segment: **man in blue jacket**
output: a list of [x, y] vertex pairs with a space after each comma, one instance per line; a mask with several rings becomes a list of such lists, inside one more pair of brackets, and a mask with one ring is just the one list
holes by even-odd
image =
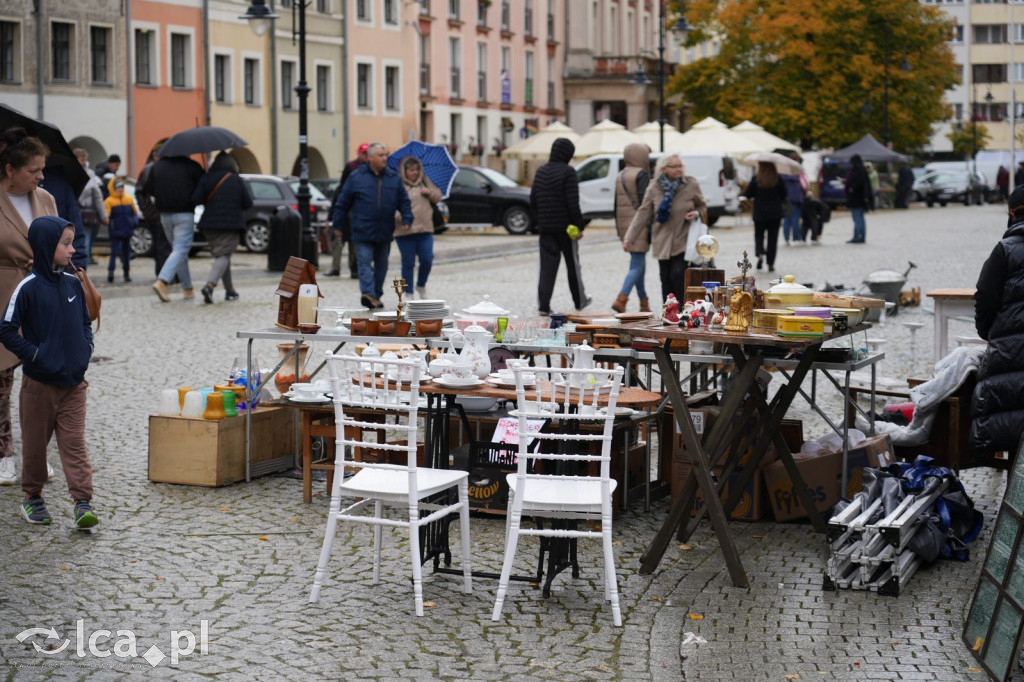
[[367, 162], [354, 171], [345, 183], [332, 211], [332, 224], [349, 228], [356, 253], [362, 306], [369, 308], [383, 308], [382, 296], [391, 244], [395, 227], [395, 212], [400, 212], [402, 228], [409, 228], [413, 219], [410, 200], [398, 173], [387, 167], [388, 149], [383, 143], [374, 142], [369, 145]]

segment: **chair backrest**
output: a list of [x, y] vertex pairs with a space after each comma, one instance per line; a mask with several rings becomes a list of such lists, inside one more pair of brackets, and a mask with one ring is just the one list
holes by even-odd
[[[530, 435], [534, 441], [520, 435], [516, 474], [525, 479], [538, 461], [547, 460], [541, 467], [544, 476], [591, 477], [588, 471], [596, 464], [604, 485], [609, 485], [611, 444], [615, 410], [623, 375], [623, 369], [575, 369], [516, 367], [514, 371], [516, 382], [520, 434], [528, 434], [528, 419], [550, 420], [549, 427], [540, 433]], [[524, 385], [524, 375], [534, 375], [537, 383], [529, 388]]]
[[[326, 358], [332, 385], [332, 399], [335, 412], [336, 444], [339, 461], [343, 459], [346, 468], [370, 468], [408, 471], [411, 491], [416, 488], [419, 386], [421, 375], [421, 366], [418, 360], [363, 358], [353, 355], [337, 355], [327, 351]], [[359, 436], [381, 429], [400, 435], [394, 442], [380, 442], [367, 440]], [[405, 454], [405, 464], [397, 464], [386, 461], [396, 459], [394, 453]], [[372, 459], [355, 459], [356, 451], [364, 458], [367, 452], [373, 455]], [[371, 419], [375, 416], [384, 417], [385, 424]]]

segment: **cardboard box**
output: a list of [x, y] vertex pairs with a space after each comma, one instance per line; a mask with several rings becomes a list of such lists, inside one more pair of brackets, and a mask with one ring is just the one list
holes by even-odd
[[[177, 417], [151, 416], [149, 427], [148, 477], [149, 481], [211, 487], [219, 487], [245, 480], [245, 447], [246, 421], [244, 416], [213, 421]], [[252, 464], [294, 454], [295, 446], [294, 413], [291, 409], [275, 407], [261, 407], [252, 413], [251, 456]]]
[[[798, 452], [803, 442], [802, 421], [797, 419], [783, 419], [780, 425], [780, 431], [791, 452]], [[699, 436], [703, 439], [703, 434], [709, 432], [717, 417], [718, 408], [699, 408], [690, 410]], [[676, 426], [675, 444], [672, 459], [685, 462], [692, 462], [692, 458], [686, 449], [681, 436]], [[765, 466], [778, 459], [778, 454], [774, 445], [769, 445], [762, 458], [760, 466]], [[752, 453], [752, 443], [741, 456], [740, 465], [745, 464]]]
[[[755, 470], [754, 475], [738, 501], [736, 506], [730, 516], [731, 520], [746, 521], [756, 521], [761, 519], [767, 511], [762, 474], [762, 469]], [[671, 488], [673, 500], [679, 495], [693, 465], [689, 463], [678, 461], [672, 461], [672, 483]], [[737, 481], [741, 472], [737, 469], [729, 478], [719, 494], [722, 505], [727, 501], [731, 490]], [[694, 508], [689, 515], [693, 516], [704, 504], [702, 492], [698, 489]], [[723, 470], [723, 467], [714, 467], [712, 471], [714, 480], [718, 480]]]
[[[818, 512], [824, 514], [840, 499], [840, 488], [843, 452], [835, 452], [816, 456], [797, 458], [796, 464], [816, 506]], [[858, 447], [849, 450], [847, 462], [847, 488], [845, 497], [849, 498], [861, 490], [862, 472], [863, 467], [880, 468], [892, 463], [892, 444], [889, 436], [883, 434], [866, 439]], [[795, 487], [780, 460], [771, 464], [764, 471], [765, 484], [769, 503], [776, 521], [784, 521], [806, 518], [807, 514], [795, 493]]]

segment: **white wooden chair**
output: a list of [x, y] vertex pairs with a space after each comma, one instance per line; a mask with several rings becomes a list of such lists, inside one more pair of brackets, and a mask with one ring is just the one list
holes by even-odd
[[[492, 620], [499, 619], [508, 588], [519, 537], [525, 535], [569, 540], [583, 538], [600, 539], [602, 546], [604, 574], [604, 598], [610, 602], [615, 626], [621, 625], [612, 541], [612, 494], [617, 484], [610, 476], [610, 459], [614, 416], [623, 370], [515, 368], [520, 435], [528, 433], [527, 419], [551, 419], [551, 432], [536, 434], [540, 448], [528, 447], [527, 438], [520, 438], [516, 473], [507, 475], [509, 494], [505, 554]], [[555, 526], [544, 528], [522, 528], [523, 515], [548, 519], [578, 521], [576, 529]], [[536, 387], [528, 390], [523, 384], [523, 373], [536, 374]], [[588, 422], [602, 425], [600, 432], [581, 431], [579, 426]], [[598, 408], [599, 396], [608, 396], [606, 408]], [[600, 454], [590, 454], [594, 443], [600, 446]], [[535, 473], [529, 473], [531, 460], [538, 465]], [[599, 530], [590, 530], [594, 522], [601, 524]]]
[[[381, 529], [385, 526], [408, 529], [416, 614], [423, 616], [420, 528], [457, 511], [460, 515], [464, 592], [472, 592], [469, 523], [468, 472], [463, 471], [417, 467], [418, 404], [421, 370], [418, 360], [363, 359], [357, 356], [341, 356], [328, 352], [326, 356], [332, 384], [336, 427], [336, 458], [328, 522], [309, 602], [316, 602], [324, 579], [339, 520], [373, 525], [374, 543], [373, 584], [380, 581]], [[378, 410], [397, 419], [386, 426], [388, 431], [399, 431], [404, 441], [379, 443], [345, 435], [368, 433], [381, 428], [380, 422], [363, 421], [345, 411], [349, 408]], [[435, 504], [423, 501], [427, 498], [457, 487], [458, 502]], [[403, 453], [407, 460], [402, 465], [384, 462], [388, 453]], [[399, 518], [386, 518], [382, 512], [385, 504], [400, 511]], [[357, 447], [364, 457], [369, 452], [375, 461], [357, 461], [350, 455]], [[408, 383], [389, 381], [385, 377], [401, 377], [412, 380]], [[342, 497], [358, 498], [342, 509]], [[351, 477], [344, 477], [345, 468], [357, 470]], [[431, 511], [429, 515], [421, 516], [421, 510]]]

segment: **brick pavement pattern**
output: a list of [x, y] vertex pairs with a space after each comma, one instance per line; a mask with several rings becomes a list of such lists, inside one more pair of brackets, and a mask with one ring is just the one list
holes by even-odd
[[[940, 562], [920, 571], [898, 599], [857, 591], [823, 592], [820, 584], [828, 550], [806, 523], [729, 524], [751, 581], [749, 590], [732, 587], [710, 526], [704, 523], [685, 548], [673, 543], [654, 575], [638, 575], [639, 557], [668, 507], [663, 499], [645, 514], [637, 504], [616, 522], [616, 547], [624, 625], [615, 629], [603, 600], [596, 546], [581, 546], [581, 578], [558, 577], [547, 600], [534, 585], [513, 584], [500, 623], [489, 621], [497, 581], [475, 579], [473, 595], [463, 595], [457, 577], [426, 574], [423, 595], [434, 604], [421, 619], [414, 618], [402, 536], [385, 532], [382, 585], [371, 586], [370, 530], [345, 524], [335, 542], [330, 574], [318, 604], [306, 603], [329, 506], [320, 482], [312, 505], [302, 505], [300, 481], [275, 475], [215, 490], [147, 482], [147, 415], [154, 412], [161, 387], [212, 385], [246, 349], [236, 330], [270, 327], [276, 315], [275, 276], [264, 272], [265, 259], [240, 254], [236, 267], [240, 301], [207, 306], [175, 299], [160, 305], [145, 283], [109, 289], [90, 380], [88, 430], [101, 524], [92, 534], [75, 531], [60, 469], [47, 488], [54, 526], [28, 526], [18, 514], [19, 487], [0, 488], [0, 677], [9, 680], [70, 679], [220, 679], [611, 680], [805, 680], [985, 680], [959, 637], [986, 549], [1006, 474], [985, 469], [967, 471], [962, 478], [988, 522], [966, 563]], [[881, 266], [902, 270], [909, 258], [918, 264], [907, 286], [973, 286], [979, 269], [1006, 222], [1000, 206], [882, 212], [868, 215], [868, 245], [847, 246], [852, 222], [840, 212], [826, 228], [822, 248], [780, 246], [779, 273], [794, 272], [800, 281], [858, 283], [862, 276]], [[535, 239], [449, 234], [437, 239], [439, 255], [429, 289], [460, 310], [487, 295], [521, 315], [533, 314], [536, 272]], [[929, 371], [931, 317], [922, 309], [908, 309], [871, 334], [886, 338], [882, 374], [895, 380]], [[581, 243], [584, 276], [599, 306], [612, 301], [629, 262], [607, 228], [595, 227]], [[503, 519], [472, 518], [474, 568], [497, 571], [500, 566]], [[101, 628], [112, 632], [98, 647], [111, 651], [126, 630], [135, 634], [138, 658], [78, 655], [75, 642], [53, 654], [64, 640], [74, 640], [80, 619], [85, 637]], [[744, 249], [753, 252], [750, 221], [727, 220], [712, 232], [723, 242], [719, 260], [732, 272]], [[208, 623], [207, 649], [153, 665], [140, 656], [154, 647], [169, 655], [172, 631], [200, 634], [201, 620]], [[355, 280], [324, 279], [325, 304], [353, 304], [359, 295]], [[917, 359], [912, 367], [905, 320], [926, 323], [916, 339]], [[795, 405], [811, 436], [825, 429], [808, 409]], [[255, 347], [264, 367], [277, 360], [270, 343]], [[32, 627], [55, 630], [55, 639], [41, 633], [18, 642], [17, 634]], [[568, 289], [559, 283], [553, 305], [569, 309]], [[516, 572], [532, 571], [527, 552], [520, 552]], [[646, 281], [657, 291], [656, 269], [652, 264]], [[707, 642], [683, 644], [688, 632]]]

